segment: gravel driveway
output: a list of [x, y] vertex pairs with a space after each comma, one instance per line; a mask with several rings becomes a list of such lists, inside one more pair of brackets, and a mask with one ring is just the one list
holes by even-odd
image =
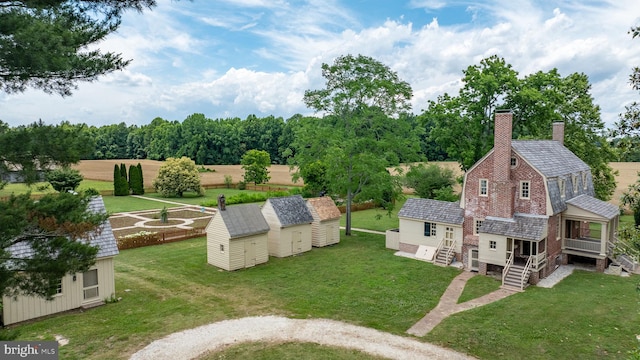
[[169, 335], [153, 342], [132, 356], [130, 360], [192, 359], [211, 351], [215, 351], [244, 342], [309, 342], [324, 345], [356, 349], [366, 353], [393, 359], [473, 359], [468, 356], [451, 350], [405, 337], [395, 335], [368, 328], [356, 326], [332, 320], [319, 319], [305, 320], [271, 316], [261, 316], [222, 321]]

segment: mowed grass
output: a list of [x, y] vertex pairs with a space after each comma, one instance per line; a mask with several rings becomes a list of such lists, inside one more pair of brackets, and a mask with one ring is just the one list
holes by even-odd
[[279, 343], [251, 342], [233, 346], [220, 352], [211, 353], [201, 356], [198, 360], [248, 359], [259, 360], [289, 360], [312, 359], [351, 360], [367, 360], [386, 359], [355, 350], [335, 347], [325, 346], [309, 343]]
[[393, 252], [384, 248], [384, 236], [358, 233], [333, 246], [315, 249], [302, 255], [282, 259], [271, 257], [268, 263], [245, 270], [230, 272], [222, 271], [206, 263], [206, 240], [201, 238], [163, 245], [122, 251], [115, 259], [117, 295], [122, 301], [86, 311], [63, 314], [17, 326], [21, 339], [52, 339], [56, 334], [70, 339], [70, 344], [60, 348], [62, 359], [124, 359], [151, 342], [171, 333], [225, 319], [261, 315], [280, 315], [295, 318], [327, 318], [373, 328], [401, 335], [435, 305], [450, 282], [460, 271], [453, 268], [443, 268], [422, 262], [394, 256]]
[[[397, 214], [407, 200], [403, 199], [396, 202], [394, 208], [390, 214], [386, 209], [379, 208], [355, 211], [352, 212], [352, 228], [360, 228], [379, 231], [383, 232], [389, 229], [397, 229], [399, 226], [399, 220]], [[346, 224], [346, 215], [343, 214], [340, 221], [340, 226], [344, 227]]]
[[485, 359], [629, 359], [627, 352], [638, 347], [636, 336], [639, 330], [640, 318], [640, 295], [637, 290], [638, 276], [620, 277], [591, 272], [577, 271], [551, 289], [530, 287], [523, 293], [518, 293], [498, 302], [456, 314], [446, 319], [423, 339]]

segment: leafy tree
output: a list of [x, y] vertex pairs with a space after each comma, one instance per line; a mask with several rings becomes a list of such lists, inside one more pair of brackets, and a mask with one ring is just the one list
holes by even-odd
[[242, 169], [245, 169], [244, 178], [244, 182], [254, 182], [255, 185], [269, 182], [270, 177], [267, 169], [271, 164], [271, 162], [269, 153], [263, 150], [248, 150], [243, 156], [241, 160]]
[[199, 195], [203, 195], [204, 191], [201, 186], [199, 173], [195, 162], [189, 158], [185, 157], [178, 158], [168, 158], [165, 163], [159, 168], [158, 175], [153, 183], [156, 190], [164, 197], [182, 197], [185, 192], [195, 192]]
[[450, 169], [441, 167], [436, 164], [432, 164], [426, 165], [420, 164], [411, 166], [405, 177], [405, 183], [407, 187], [413, 188], [416, 194], [422, 198], [434, 199], [446, 201], [450, 201], [453, 193], [453, 186], [456, 182], [454, 172]]
[[621, 206], [624, 207], [628, 206], [633, 213], [634, 217], [635, 226], [638, 227], [640, 226], [640, 173], [638, 173], [639, 179], [633, 184], [629, 185], [627, 190], [623, 194], [621, 198]]
[[565, 146], [589, 165], [593, 175], [596, 197], [605, 200], [609, 199], [615, 189], [614, 171], [607, 165], [617, 157], [606, 140], [604, 124], [600, 117], [600, 108], [594, 104], [590, 94], [591, 88], [587, 75], [575, 73], [563, 78], [555, 69], [548, 72], [539, 72], [520, 79], [517, 72], [501, 58], [492, 56], [481, 61], [479, 65], [470, 66], [463, 73], [463, 87], [456, 97], [445, 94], [430, 102], [428, 108], [421, 116], [426, 125], [431, 126], [430, 139], [447, 151], [449, 158], [459, 162], [463, 170], [467, 170], [493, 147], [493, 114], [497, 108], [511, 108], [514, 113], [513, 133], [515, 138], [551, 138], [552, 122], [565, 122]]
[[124, 69], [131, 61], [122, 59], [121, 54], [103, 52], [95, 48], [96, 44], [118, 29], [122, 13], [130, 8], [138, 11], [155, 6], [155, 0], [125, 0], [121, 1], [109, 0], [17, 0], [0, 1], [0, 90], [8, 93], [23, 92], [29, 87], [42, 90], [47, 93], [56, 93], [62, 96], [69, 96], [79, 81], [94, 81], [101, 75]]
[[370, 57], [346, 55], [338, 57], [332, 65], [322, 63], [322, 74], [326, 81], [325, 89], [305, 91], [304, 102], [308, 107], [325, 114], [324, 118], [303, 126], [296, 132], [294, 165], [298, 166], [299, 171], [294, 178], [310, 164], [320, 160], [326, 165], [325, 179], [329, 193], [343, 197], [346, 202], [346, 234], [351, 236], [351, 205], [354, 200], [374, 200], [382, 203], [391, 188], [393, 199], [401, 192], [399, 179], [389, 174], [386, 167], [396, 165], [400, 158], [418, 157], [419, 143], [411, 131], [405, 131], [397, 117], [401, 113], [409, 110], [412, 91], [408, 83], [399, 79], [396, 73], [383, 64]]
[[231, 175], [224, 175], [224, 183], [227, 189], [230, 189], [233, 183], [233, 179]]
[[41, 121], [25, 126], [10, 128], [0, 120], [0, 172], [12, 170], [18, 170], [25, 183], [31, 184], [39, 180], [39, 173], [55, 166], [64, 167], [75, 163], [91, 153], [93, 146], [93, 142], [86, 132], [86, 125], [74, 126], [64, 122], [57, 126], [47, 125]]
[[305, 167], [300, 169], [300, 176], [304, 181], [304, 185], [303, 194], [309, 197], [321, 196], [327, 192], [327, 181], [325, 180], [326, 170], [326, 166], [323, 162], [318, 160], [318, 161], [308, 163]]
[[47, 173], [46, 177], [46, 181], [50, 183], [54, 190], [60, 192], [75, 191], [82, 181], [83, 177], [78, 170], [72, 169], [69, 167], [64, 167], [57, 169], [53, 170]]
[[[87, 211], [89, 196], [62, 192], [46, 195], [38, 200], [31, 199], [30, 194], [12, 195], [7, 201], [0, 201], [0, 291], [1, 295], [14, 296], [20, 294], [33, 295], [49, 298], [55, 294], [57, 283], [64, 275], [86, 271], [94, 264], [98, 249], [78, 240], [85, 238], [108, 218], [106, 214], [98, 214]], [[9, 249], [16, 246], [25, 246], [32, 249], [32, 256], [28, 257], [17, 256]]]
[[[638, 146], [640, 142], [640, 103], [636, 101], [625, 107], [625, 112], [619, 116], [619, 121], [615, 124], [616, 126], [613, 132], [613, 135], [620, 138], [620, 143], [617, 145], [622, 149], [623, 155], [625, 155], [630, 152], [637, 152]], [[637, 66], [632, 69], [632, 72], [629, 78], [629, 82], [634, 90], [640, 91], [640, 67]], [[640, 37], [640, 26], [632, 27], [629, 31], [633, 39]]]

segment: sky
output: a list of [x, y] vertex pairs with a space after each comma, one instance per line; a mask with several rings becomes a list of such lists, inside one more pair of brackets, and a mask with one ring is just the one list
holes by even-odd
[[640, 24], [640, 2], [636, 0], [539, 0], [454, 1], [438, 0], [180, 0], [159, 0], [157, 7], [142, 13], [126, 12], [119, 30], [97, 45], [104, 51], [116, 52], [133, 61], [126, 69], [100, 77], [96, 82], [79, 84], [72, 96], [64, 98], [37, 90], [16, 94], [0, 93], [0, 119], [13, 127], [41, 120], [50, 125], [64, 121], [100, 126], [123, 122], [129, 125], [147, 125], [156, 117], [181, 121], [193, 113], [201, 113], [210, 119], [236, 117], [244, 119], [249, 115], [289, 118], [295, 114], [314, 115], [302, 102], [305, 90], [321, 89], [326, 85], [320, 69], [323, 63], [332, 64], [336, 57], [349, 54], [369, 56], [385, 64], [413, 88], [412, 112], [420, 115], [430, 101], [445, 93], [456, 95], [461, 85], [462, 71], [492, 55], [502, 56], [521, 76], [557, 68], [563, 77], [575, 72], [586, 73], [591, 81], [593, 101], [601, 107], [602, 120], [610, 128], [629, 103], [640, 100], [640, 93], [629, 86], [629, 76], [634, 66], [640, 66], [640, 39], [632, 39], [629, 29]]

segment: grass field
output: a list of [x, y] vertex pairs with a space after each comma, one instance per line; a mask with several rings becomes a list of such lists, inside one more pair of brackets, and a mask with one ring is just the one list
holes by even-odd
[[[206, 263], [205, 238], [200, 238], [176, 243], [122, 251], [116, 258], [116, 289], [121, 301], [86, 311], [63, 314], [17, 326], [21, 339], [51, 339], [58, 334], [70, 340], [69, 344], [61, 348], [61, 359], [124, 359], [154, 340], [170, 333], [225, 319], [268, 314], [300, 318], [327, 318], [373, 328], [400, 335], [437, 304], [442, 293], [459, 270], [394, 256], [392, 251], [384, 248], [384, 236], [356, 233], [334, 246], [316, 249], [299, 256], [281, 259], [271, 257], [268, 263], [250, 269], [233, 272], [220, 271]], [[485, 359], [549, 359], [597, 359], [601, 358], [624, 359], [627, 351], [638, 345], [634, 335], [638, 332], [640, 295], [636, 291], [638, 277], [624, 278], [589, 272], [578, 272], [551, 289], [532, 287], [499, 302], [457, 314], [447, 319], [423, 339]], [[258, 358], [264, 353], [273, 354], [263, 358], [278, 358], [279, 351], [269, 345], [254, 344], [228, 349], [229, 353]], [[462, 295], [467, 300], [491, 291], [493, 284], [489, 278], [476, 276]], [[293, 345], [302, 359], [311, 354], [323, 354], [330, 349]], [[207, 359], [225, 358], [212, 353]], [[350, 350], [337, 349], [340, 355]]]

